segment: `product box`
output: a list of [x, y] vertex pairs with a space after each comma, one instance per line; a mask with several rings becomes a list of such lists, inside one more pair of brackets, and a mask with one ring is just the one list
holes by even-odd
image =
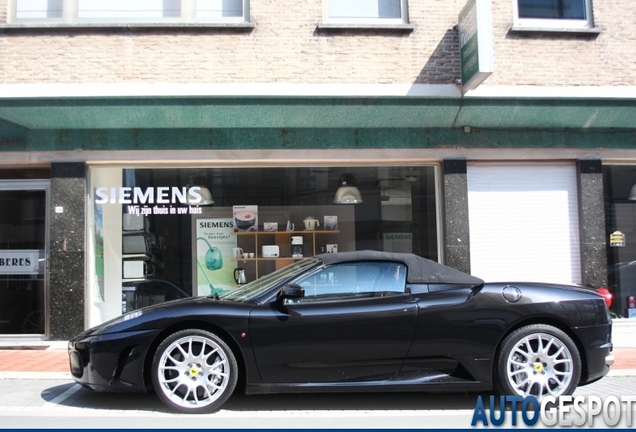
[[257, 231], [258, 227], [258, 206], [254, 205], [246, 206], [235, 205], [233, 208], [233, 215], [234, 231], [238, 232]]
[[324, 229], [329, 231], [333, 231], [338, 229], [338, 216], [324, 216]]

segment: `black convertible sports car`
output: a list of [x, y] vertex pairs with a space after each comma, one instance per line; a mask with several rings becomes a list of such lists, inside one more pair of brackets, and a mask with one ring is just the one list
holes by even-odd
[[230, 396], [239, 382], [246, 393], [371, 391], [496, 391], [506, 394], [543, 396], [571, 394], [578, 385], [590, 383], [606, 375], [612, 362], [611, 320], [603, 297], [590, 290], [572, 286], [529, 283], [486, 283], [475, 277], [412, 254], [363, 251], [321, 255], [304, 259], [222, 296], [181, 299], [140, 309], [83, 332], [68, 343], [72, 376], [78, 383], [96, 390], [141, 391], [154, 390], [167, 405], [183, 412], [199, 413], [216, 411]]

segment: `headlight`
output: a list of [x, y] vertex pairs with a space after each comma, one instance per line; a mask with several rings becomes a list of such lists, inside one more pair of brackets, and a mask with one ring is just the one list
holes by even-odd
[[121, 321], [125, 321], [136, 318], [142, 315], [142, 310], [136, 310], [132, 312], [126, 314], [121, 317]]
[[140, 317], [142, 314], [142, 310], [136, 310], [129, 313], [120, 316], [95, 327], [91, 333], [95, 335], [107, 333], [110, 329], [118, 324]]

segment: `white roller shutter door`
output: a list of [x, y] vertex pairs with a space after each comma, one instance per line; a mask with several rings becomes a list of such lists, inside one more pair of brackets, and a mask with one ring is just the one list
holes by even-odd
[[544, 163], [538, 164], [510, 164], [470, 163], [467, 169], [471, 262], [471, 273], [487, 281], [522, 281], [568, 283], [581, 283], [581, 274], [577, 182], [577, 170], [573, 164]]

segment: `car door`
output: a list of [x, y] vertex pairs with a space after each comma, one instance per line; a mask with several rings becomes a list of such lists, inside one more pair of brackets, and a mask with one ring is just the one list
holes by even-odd
[[262, 381], [268, 383], [331, 382], [382, 380], [389, 379], [397, 374], [410, 346], [417, 317], [417, 305], [405, 291], [406, 269], [403, 264], [382, 262], [356, 262], [334, 265], [316, 270], [296, 280], [296, 284], [303, 286], [306, 296], [297, 300], [271, 303], [254, 308], [250, 317], [250, 331], [255, 355]]
[[401, 372], [406, 375], [418, 374], [422, 382], [434, 385], [448, 382], [475, 381], [490, 382], [494, 350], [503, 333], [507, 316], [504, 310], [498, 309], [499, 299], [503, 299], [499, 292], [479, 301], [472, 285], [446, 284], [429, 284], [426, 290], [418, 290], [414, 285], [410, 289], [419, 306], [418, 320], [410, 350]]

